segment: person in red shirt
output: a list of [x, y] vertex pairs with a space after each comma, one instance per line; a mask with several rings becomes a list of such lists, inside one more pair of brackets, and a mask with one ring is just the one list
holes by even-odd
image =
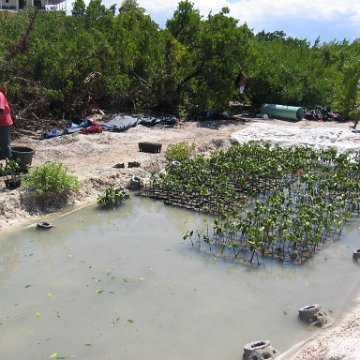
[[0, 159], [11, 158], [11, 126], [13, 125], [13, 121], [11, 117], [9, 105], [5, 95], [7, 91], [7, 84], [5, 83], [0, 85]]

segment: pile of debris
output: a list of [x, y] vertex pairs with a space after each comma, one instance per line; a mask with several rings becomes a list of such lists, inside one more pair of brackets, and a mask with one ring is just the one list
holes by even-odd
[[304, 117], [308, 120], [321, 121], [341, 121], [339, 122], [345, 121], [345, 119], [342, 113], [333, 111], [331, 111], [328, 107], [318, 106], [313, 109], [308, 109], [310, 110], [305, 111]]

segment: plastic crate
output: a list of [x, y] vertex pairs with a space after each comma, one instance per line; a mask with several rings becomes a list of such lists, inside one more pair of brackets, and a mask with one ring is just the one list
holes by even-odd
[[140, 142], [139, 144], [138, 142], [140, 152], [155, 153], [160, 153], [161, 151], [162, 145], [157, 143], [144, 142]]

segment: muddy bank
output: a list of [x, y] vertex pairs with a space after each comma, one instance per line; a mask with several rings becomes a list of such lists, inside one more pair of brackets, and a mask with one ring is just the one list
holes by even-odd
[[[69, 173], [78, 177], [82, 184], [81, 191], [72, 200], [75, 206], [92, 200], [107, 187], [118, 185], [126, 186], [134, 175], [145, 176], [152, 169], [161, 170], [165, 165], [166, 161], [165, 154], [167, 145], [184, 141], [190, 144], [194, 142], [199, 153], [207, 152], [232, 145], [230, 134], [246, 126], [243, 121], [219, 121], [215, 122], [191, 122], [178, 126], [160, 126], [150, 127], [138, 126], [121, 133], [104, 132], [100, 134], [84, 134], [76, 133], [50, 139], [42, 140], [32, 137], [22, 137], [13, 142], [12, 146], [25, 146], [35, 150], [31, 166], [36, 167], [47, 161], [60, 162], [69, 169]], [[51, 208], [43, 209], [35, 203], [20, 190], [6, 191], [2, 182], [0, 188], [0, 228], [6, 227], [26, 221], [37, 215], [55, 210]], [[162, 144], [162, 152], [153, 154], [139, 151], [138, 142], [152, 142]], [[140, 167], [133, 168], [129, 167], [128, 162], [140, 162]], [[124, 163], [124, 168], [113, 168], [117, 163]]]

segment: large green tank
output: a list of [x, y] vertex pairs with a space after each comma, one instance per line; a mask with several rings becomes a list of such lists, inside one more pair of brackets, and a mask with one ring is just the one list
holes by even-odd
[[289, 106], [273, 104], [262, 104], [261, 108], [261, 112], [262, 114], [266, 114], [269, 116], [283, 119], [300, 120], [304, 118], [304, 111], [302, 107]]

